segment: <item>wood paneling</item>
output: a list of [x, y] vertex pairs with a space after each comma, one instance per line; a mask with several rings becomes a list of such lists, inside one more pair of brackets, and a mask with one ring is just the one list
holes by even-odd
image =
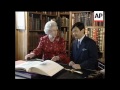
[[[25, 56], [27, 53], [27, 26], [26, 27], [26, 30], [20, 31], [21, 30], [16, 30], [15, 28], [15, 59], [18, 60], [23, 60]], [[27, 15], [26, 14], [28, 13], [24, 14], [26, 15], [26, 19], [27, 19]], [[26, 26], [27, 25], [27, 22], [26, 20]]]

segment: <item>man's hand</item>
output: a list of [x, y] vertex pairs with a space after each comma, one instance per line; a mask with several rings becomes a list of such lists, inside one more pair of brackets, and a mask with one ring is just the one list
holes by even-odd
[[75, 64], [71, 66], [73, 67], [71, 68], [77, 69], [81, 69], [81, 68], [79, 64]]
[[54, 61], [58, 61], [59, 60], [59, 56], [53, 56], [51, 60]]
[[69, 64], [69, 66], [71, 66], [75, 64], [73, 61], [70, 61]]

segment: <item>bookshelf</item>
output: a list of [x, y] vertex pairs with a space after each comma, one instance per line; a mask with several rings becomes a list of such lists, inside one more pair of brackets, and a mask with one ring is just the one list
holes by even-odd
[[[99, 47], [100, 51], [102, 54], [102, 56], [99, 60], [104, 63], [105, 63], [105, 17], [106, 16], [103, 17], [104, 21], [102, 22], [94, 22], [94, 12], [90, 11], [75, 11], [77, 12], [73, 11], [75, 12], [71, 12], [71, 22], [70, 20], [71, 24], [71, 28], [72, 26], [75, 22], [83, 22], [85, 26], [85, 32], [86, 36], [87, 36], [93, 39]], [[71, 38], [73, 38], [72, 36], [71, 34]], [[105, 12], [104, 14], [105, 16]], [[74, 39], [70, 39], [72, 40]]]
[[[45, 35], [44, 31], [44, 26], [46, 23], [48, 21], [52, 19], [56, 21], [57, 22], [60, 36], [64, 38], [65, 39], [66, 47], [66, 52], [70, 57], [71, 48], [71, 44], [73, 39], [71, 31], [72, 25], [76, 22], [80, 21], [84, 23], [85, 25], [85, 32], [86, 36], [90, 37], [91, 38], [96, 41], [96, 42], [100, 49], [100, 53], [101, 51], [103, 54], [101, 59], [104, 63], [105, 53], [105, 22], [106, 21], [102, 22], [94, 22], [93, 17], [94, 13], [91, 11], [63, 11], [61, 12], [57, 11], [53, 12], [39, 11], [32, 12], [34, 11], [30, 12], [27, 12], [27, 38], [27, 46], [28, 44], [27, 53], [28, 53], [33, 50], [33, 49], [37, 47], [39, 40], [39, 38]], [[105, 21], [105, 16], [104, 19]]]
[[64, 37], [66, 48], [66, 52], [68, 55], [69, 57], [70, 53], [70, 48], [69, 50], [70, 46], [70, 42], [69, 44], [70, 40], [69, 41], [70, 29], [69, 27], [70, 23], [70, 12], [66, 11], [68, 12], [65, 11], [63, 12], [59, 12], [58, 16], [60, 19], [60, 23], [58, 23], [60, 32], [60, 35], [63, 39]]

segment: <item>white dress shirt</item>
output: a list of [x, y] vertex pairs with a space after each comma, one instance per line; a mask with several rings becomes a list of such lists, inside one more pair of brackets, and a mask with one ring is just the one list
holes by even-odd
[[85, 35], [80, 39], [78, 39], [78, 43], [80, 40], [80, 45], [82, 41], [85, 36]]

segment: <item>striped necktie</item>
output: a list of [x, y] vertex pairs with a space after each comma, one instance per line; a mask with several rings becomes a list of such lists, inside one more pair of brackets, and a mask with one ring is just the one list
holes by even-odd
[[80, 41], [78, 41], [77, 47], [79, 50], [80, 42]]

